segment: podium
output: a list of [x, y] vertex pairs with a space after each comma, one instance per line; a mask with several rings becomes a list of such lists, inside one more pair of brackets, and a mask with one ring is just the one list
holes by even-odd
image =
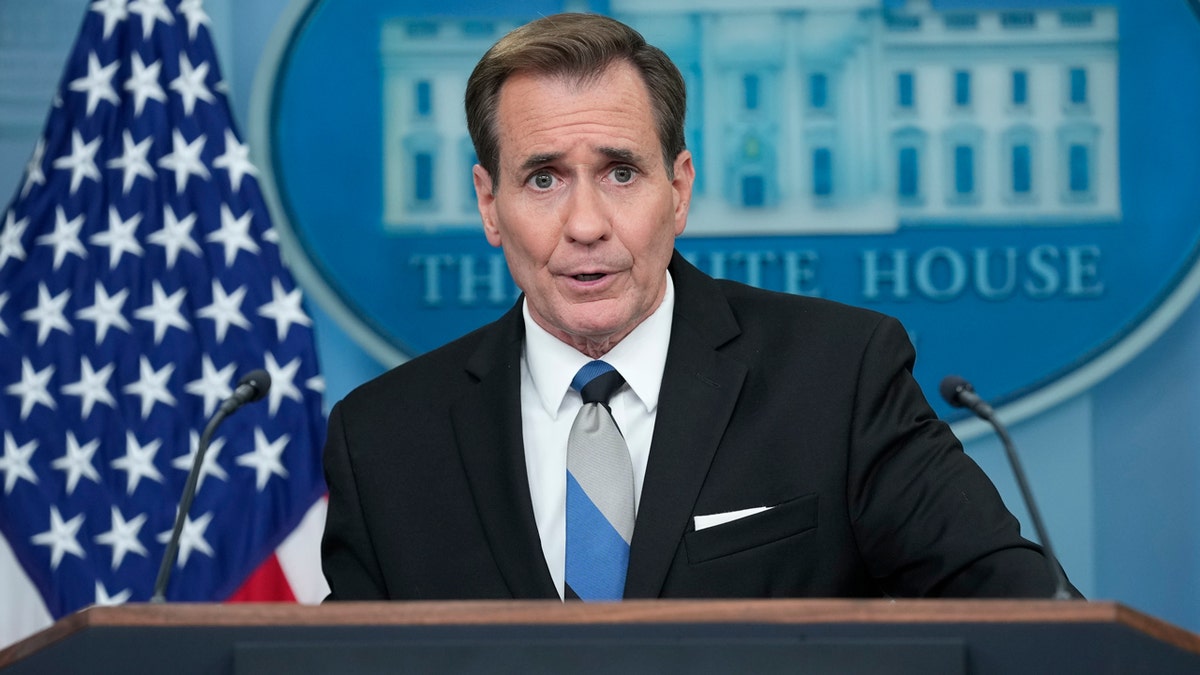
[[526, 601], [339, 603], [317, 606], [281, 604], [174, 604], [87, 608], [0, 652], [0, 671], [5, 675], [31, 673], [168, 673], [172, 675], [268, 673], [810, 673], [1155, 673], [1200, 673], [1200, 636], [1112, 602], [995, 600], [652, 600], [597, 604]]

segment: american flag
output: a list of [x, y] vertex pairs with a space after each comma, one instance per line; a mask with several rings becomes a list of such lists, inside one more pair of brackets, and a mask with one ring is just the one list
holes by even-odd
[[324, 491], [318, 452], [324, 436], [321, 390], [310, 319], [303, 310], [301, 293], [284, 265], [247, 149], [233, 125], [201, 0], [98, 0], [90, 4], [46, 123], [0, 228], [0, 531], [55, 618], [90, 604], [148, 600], [201, 429], [240, 377], [254, 368], [266, 368], [274, 381], [266, 401], [248, 405], [225, 422], [209, 448], [167, 593], [168, 600], [206, 601], [226, 599], [270, 555]]

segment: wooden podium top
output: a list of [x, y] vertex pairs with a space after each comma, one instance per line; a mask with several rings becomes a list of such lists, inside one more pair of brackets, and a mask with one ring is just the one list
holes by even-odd
[[779, 600], [638, 600], [609, 603], [564, 603], [556, 601], [464, 601], [337, 603], [315, 606], [275, 603], [219, 604], [132, 604], [116, 607], [91, 607], [64, 618], [52, 626], [0, 652], [2, 668], [75, 633], [94, 627], [279, 626], [439, 626], [629, 624], [700, 624], [723, 623], [770, 624], [996, 624], [1007, 623], [1120, 624], [1191, 653], [1200, 655], [1200, 636], [1113, 602], [1034, 600]]

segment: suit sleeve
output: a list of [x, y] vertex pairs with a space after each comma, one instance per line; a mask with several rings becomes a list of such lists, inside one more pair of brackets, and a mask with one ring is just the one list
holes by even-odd
[[857, 542], [872, 575], [890, 595], [910, 597], [1049, 597], [1055, 586], [1039, 547], [1021, 536], [1018, 520], [1007, 509], [989, 478], [964, 451], [949, 427], [935, 416], [911, 373], [916, 354], [899, 322], [885, 317], [878, 325], [863, 354], [855, 398], [848, 491]]
[[387, 593], [364, 517], [348, 441], [342, 403], [338, 403], [331, 412], [324, 454], [325, 477], [329, 490], [328, 514], [321, 547], [323, 571], [331, 591], [325, 600], [387, 600]]

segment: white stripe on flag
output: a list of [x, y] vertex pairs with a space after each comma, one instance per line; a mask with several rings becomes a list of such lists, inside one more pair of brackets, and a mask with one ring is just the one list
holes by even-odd
[[32, 583], [16, 559], [6, 539], [0, 535], [0, 599], [0, 649], [52, 624], [50, 615]]
[[320, 543], [323, 532], [327, 508], [327, 500], [323, 497], [315, 503], [298, 526], [282, 543], [276, 550], [277, 559], [297, 601], [303, 604], [318, 604], [329, 594], [329, 588], [321, 570], [320, 559]]

